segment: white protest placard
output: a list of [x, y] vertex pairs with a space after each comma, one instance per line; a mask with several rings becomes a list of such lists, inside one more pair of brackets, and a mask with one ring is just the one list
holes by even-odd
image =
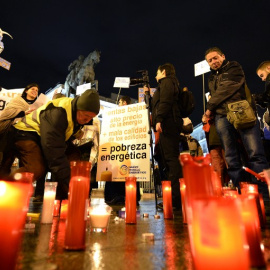
[[116, 77], [115, 80], [113, 87], [118, 88], [129, 88], [130, 84], [130, 78], [128, 77]]
[[80, 95], [84, 92], [89, 89], [91, 89], [91, 83], [86, 83], [88, 84], [85, 84], [77, 86], [76, 91], [76, 95]]
[[49, 101], [51, 100], [48, 97], [42, 93], [38, 96], [38, 97], [34, 103], [29, 106], [31, 110], [32, 109], [34, 109], [35, 110], [41, 106], [45, 104]]
[[2, 90], [0, 92], [0, 115], [6, 106], [10, 101], [12, 99], [19, 95], [20, 97], [22, 93], [24, 89], [24, 88], [15, 89], [7, 90], [2, 88]]
[[150, 181], [150, 139], [148, 118], [148, 114], [145, 103], [139, 103], [106, 110], [102, 113], [102, 123], [100, 139], [97, 173], [96, 181], [125, 181], [125, 177], [129, 176], [133, 176], [137, 177], [137, 181]]
[[204, 61], [199, 62], [194, 65], [194, 69], [195, 77], [201, 75], [210, 71], [210, 69], [209, 65], [206, 60], [202, 60]]

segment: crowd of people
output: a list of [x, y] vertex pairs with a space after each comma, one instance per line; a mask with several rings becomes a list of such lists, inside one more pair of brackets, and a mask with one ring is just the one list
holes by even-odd
[[[32, 83], [25, 88], [21, 96], [12, 99], [0, 115], [0, 134], [1, 138], [0, 151], [0, 178], [11, 178], [18, 172], [33, 172], [36, 183], [35, 201], [42, 201], [46, 173], [51, 172], [54, 179], [58, 182], [56, 198], [61, 200], [67, 199], [70, 175], [69, 161], [82, 158], [78, 147], [74, 146], [73, 141], [83, 136], [83, 127], [92, 123], [94, 117], [98, 115], [100, 108], [99, 96], [96, 90], [92, 89], [87, 90], [80, 96], [73, 98], [59, 96], [34, 110], [29, 107], [37, 98], [40, 90], [38, 84]], [[242, 166], [247, 166], [263, 177], [263, 171], [269, 168], [261, 135], [259, 121], [243, 129], [238, 129], [228, 120], [227, 113], [229, 104], [243, 100], [247, 100], [256, 114], [256, 107], [246, 83], [246, 79], [242, 67], [238, 62], [227, 60], [224, 53], [218, 47], [212, 47], [205, 52], [205, 59], [209, 65], [211, 70], [208, 80], [208, 86], [210, 95], [205, 112], [202, 117], [209, 152], [212, 158], [213, 169], [220, 174], [223, 185], [231, 179], [235, 187], [239, 187], [239, 183], [248, 179]], [[160, 168], [160, 179], [171, 181], [172, 189], [172, 201], [174, 209], [181, 209], [181, 202], [179, 180], [183, 175], [179, 157], [180, 152], [189, 152], [194, 156], [203, 156], [202, 150], [197, 140], [191, 137], [193, 126], [190, 119], [181, 115], [177, 102], [181, 90], [174, 66], [170, 62], [157, 67], [156, 81], [158, 85], [154, 94], [150, 99], [149, 108], [151, 115], [151, 125], [155, 133], [155, 158]], [[265, 90], [262, 98], [265, 104], [266, 111], [263, 118], [266, 133], [270, 125], [269, 106], [270, 102], [270, 60], [259, 65], [256, 71], [257, 75], [265, 82]], [[124, 183], [112, 183], [106, 182], [104, 194], [105, 200], [108, 204], [125, 204], [125, 188]], [[265, 200], [269, 201], [268, 189], [266, 183], [254, 177], [249, 175], [251, 182], [258, 184], [259, 191]], [[131, 105], [131, 99], [123, 96], [119, 101], [119, 106]], [[19, 158], [19, 168], [10, 171], [15, 158]], [[137, 204], [139, 204], [140, 196], [140, 189], [137, 185]], [[149, 96], [150, 85], [144, 87], [145, 94]], [[158, 206], [162, 208], [162, 203]]]

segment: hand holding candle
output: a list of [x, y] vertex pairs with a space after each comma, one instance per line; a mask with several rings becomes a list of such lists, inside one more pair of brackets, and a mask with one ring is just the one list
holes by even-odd
[[261, 176], [261, 175], [250, 169], [244, 166], [242, 168], [247, 172], [251, 174], [257, 178], [259, 180], [265, 182], [265, 178]]

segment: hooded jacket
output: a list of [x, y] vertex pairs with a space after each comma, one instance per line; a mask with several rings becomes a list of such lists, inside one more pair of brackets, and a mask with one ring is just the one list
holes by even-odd
[[245, 88], [245, 77], [244, 73], [240, 64], [234, 61], [230, 61], [224, 60], [222, 66], [217, 70], [211, 70], [211, 74], [208, 79], [208, 86], [210, 91], [211, 97], [207, 105], [207, 109], [217, 114], [226, 115], [227, 113], [227, 104], [241, 100], [246, 99]]

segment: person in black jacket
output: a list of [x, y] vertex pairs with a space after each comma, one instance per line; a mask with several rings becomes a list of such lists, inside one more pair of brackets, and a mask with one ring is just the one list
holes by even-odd
[[265, 119], [267, 124], [270, 125], [270, 119], [269, 115], [270, 107], [270, 61], [263, 61], [258, 67], [256, 71], [257, 74], [262, 81], [265, 81], [265, 89], [263, 93], [261, 94], [259, 94], [259, 100], [258, 104], [264, 108], [267, 108], [267, 110], [265, 114]]
[[[257, 121], [255, 126], [246, 129], [236, 130], [226, 117], [227, 113], [227, 105], [230, 103], [247, 99], [245, 88], [246, 86], [245, 76], [240, 64], [234, 61], [227, 61], [222, 51], [216, 47], [208, 49], [205, 53], [205, 58], [209, 65], [212, 72], [208, 79], [208, 86], [211, 94], [211, 98], [208, 102], [205, 117], [209, 118], [214, 116], [215, 120], [215, 126], [225, 152], [225, 157], [228, 167], [228, 174], [234, 185], [239, 188], [239, 182], [246, 181], [246, 177], [241, 158], [237, 141], [238, 135], [239, 134], [248, 157], [248, 167], [254, 171], [259, 173], [268, 168], [268, 164], [264, 152], [261, 137], [259, 122]], [[266, 184], [258, 181], [254, 176], [251, 180], [259, 185], [259, 192], [261, 192], [266, 200], [269, 200], [268, 189]]]
[[173, 65], [169, 63], [167, 63], [158, 67], [157, 72], [156, 79], [158, 83], [158, 86], [151, 100], [152, 125], [155, 132], [159, 132], [159, 143], [155, 146], [160, 148], [160, 152], [166, 168], [167, 180], [171, 180], [173, 208], [181, 209], [181, 201], [179, 184], [179, 180], [182, 176], [182, 169], [178, 159], [180, 152], [179, 148], [180, 138], [180, 134], [183, 123], [177, 103], [177, 101], [179, 90], [179, 83], [175, 73], [175, 69]]

